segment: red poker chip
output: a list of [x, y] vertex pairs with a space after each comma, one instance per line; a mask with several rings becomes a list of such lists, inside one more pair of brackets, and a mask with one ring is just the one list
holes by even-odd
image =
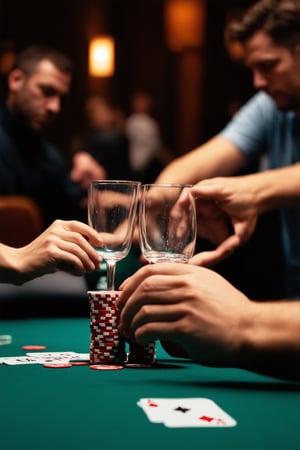
[[96, 309], [99, 311], [103, 311], [104, 313], [107, 312], [115, 312], [116, 310], [116, 305], [114, 304], [108, 304], [106, 305], [103, 304], [95, 306], [95, 310]]
[[113, 333], [117, 331], [116, 328], [112, 328], [111, 330], [106, 330], [106, 328], [92, 328], [91, 331], [91, 336], [92, 338], [100, 335], [102, 336], [104, 331], [108, 331]]
[[103, 346], [107, 346], [105, 345], [111, 346], [119, 344], [120, 340], [117, 338], [109, 337], [111, 338], [106, 337], [107, 339], [102, 338], [104, 337], [99, 336], [92, 338], [92, 342], [95, 344]]
[[101, 316], [99, 317], [99, 321], [100, 321], [104, 323], [116, 323], [116, 319], [112, 317], [106, 317]]
[[90, 326], [91, 331], [102, 331], [100, 332], [107, 331], [118, 331], [117, 324], [116, 322], [98, 322], [100, 323], [95, 323], [91, 324], [91, 328]]
[[111, 314], [112, 313], [108, 314], [100, 314], [96, 316], [95, 317], [94, 319], [99, 322], [100, 321], [114, 321], [118, 320], [118, 319], [117, 315]]
[[72, 364], [70, 363], [45, 363], [44, 366], [46, 368], [68, 368], [72, 367]]
[[103, 304], [97, 303], [95, 304], [90, 304], [90, 310], [91, 312], [95, 311], [99, 311], [110, 312], [110, 311], [115, 312], [116, 310], [116, 305], [114, 304]]
[[104, 309], [102, 310], [111, 309], [116, 309], [116, 303], [114, 302], [108, 302], [102, 301], [104, 302], [100, 302], [96, 301], [98, 302], [90, 302], [90, 308], [91, 310], [96, 309]]
[[[102, 328], [98, 329], [93, 329], [91, 333], [91, 338], [100, 337], [98, 336], [103, 337], [103, 332], [106, 331], [108, 332], [115, 333], [115, 336], [117, 336], [117, 331], [116, 329], [108, 330], [104, 329], [106, 328]], [[114, 337], [113, 333], [112, 335], [110, 337]], [[106, 337], [109, 337], [108, 334]]]
[[95, 355], [99, 357], [105, 357], [107, 356], [113, 358], [119, 355], [123, 354], [123, 353], [117, 350], [114, 350], [100, 349], [95, 348], [91, 350], [91, 354]]
[[123, 346], [121, 349], [118, 344], [111, 344], [113, 345], [104, 344], [106, 345], [94, 343], [93, 345], [90, 345], [90, 351], [92, 351], [100, 353], [106, 353], [113, 354], [118, 353], [121, 351], [123, 351]]
[[95, 354], [106, 356], [113, 356], [119, 353], [119, 352], [117, 349], [113, 348], [97, 347], [95, 347], [90, 350]]
[[97, 333], [96, 334], [96, 330], [94, 330], [95, 332], [93, 336], [91, 337], [100, 339], [103, 338], [119, 338], [119, 334], [117, 330], [107, 330], [109, 331], [101, 330], [97, 331]]
[[110, 341], [105, 342], [100, 340], [101, 341], [94, 341], [92, 346], [101, 349], [118, 349], [119, 347], [119, 343], [118, 341], [114, 342]]
[[97, 370], [120, 370], [124, 368], [123, 366], [117, 365], [109, 365], [101, 364], [98, 364], [94, 365], [90, 365], [90, 369]]
[[116, 345], [120, 343], [120, 339], [116, 336], [115, 337], [111, 336], [112, 337], [106, 336], [98, 336], [94, 338], [93, 341], [99, 344], [116, 344]]
[[104, 308], [100, 309], [96, 309], [97, 313], [100, 315], [113, 314], [114, 316], [117, 312], [115, 308]]
[[96, 326], [92, 326], [90, 330], [92, 335], [94, 334], [103, 333], [105, 331], [114, 332], [118, 332], [118, 330], [115, 325], [110, 324], [110, 325], [103, 327]]
[[24, 350], [32, 351], [39, 350], [37, 351], [44, 350], [46, 349], [46, 346], [42, 345], [23, 345], [21, 348]]
[[113, 302], [90, 302], [90, 310], [108, 310], [106, 309], [112, 310], [116, 310], [116, 304]]
[[111, 324], [109, 325], [103, 324], [100, 324], [96, 325], [92, 325], [91, 327], [91, 331], [99, 332], [108, 331], [116, 331], [117, 329], [116, 327]]
[[105, 330], [101, 331], [102, 335], [105, 336], [109, 337], [113, 336], [117, 336], [119, 335], [119, 331], [116, 329], [114, 330]]

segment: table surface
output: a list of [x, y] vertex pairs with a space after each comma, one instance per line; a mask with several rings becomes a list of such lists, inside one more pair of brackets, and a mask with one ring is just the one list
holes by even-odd
[[[117, 371], [95, 371], [86, 366], [78, 366], [67, 369], [47, 369], [40, 365], [20, 365], [16, 366], [0, 365], [0, 392], [1, 403], [0, 426], [0, 450], [51, 450], [55, 449], [90, 450], [151, 450], [158, 448], [177, 450], [210, 449], [295, 450], [300, 448], [300, 435], [299, 424], [300, 398], [299, 385], [257, 375], [246, 371], [231, 369], [208, 368], [180, 359], [169, 358], [158, 345], [158, 358], [161, 362], [161, 368], [149, 369], [125, 369]], [[52, 318], [46, 319], [9, 320], [0, 322], [0, 334], [12, 334], [12, 344], [0, 346], [0, 356], [18, 356], [26, 353], [20, 347], [25, 344], [45, 344], [48, 351], [73, 351], [86, 354], [89, 349], [89, 318]], [[137, 405], [138, 399], [147, 397], [203, 397], [212, 399], [237, 421], [237, 426], [230, 428], [168, 428], [163, 425], [149, 422], [144, 413]]]

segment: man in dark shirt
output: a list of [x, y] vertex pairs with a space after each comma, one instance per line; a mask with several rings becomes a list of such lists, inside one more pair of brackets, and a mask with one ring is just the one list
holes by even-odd
[[81, 200], [86, 196], [86, 192], [70, 179], [68, 166], [61, 151], [43, 137], [44, 132], [60, 113], [62, 97], [69, 93], [72, 75], [72, 64], [67, 57], [58, 51], [41, 46], [31, 46], [18, 54], [15, 63], [8, 77], [8, 92], [6, 102], [0, 110], [0, 195], [27, 195], [36, 201], [42, 212], [45, 228], [57, 218], [86, 220], [86, 210], [80, 207]]

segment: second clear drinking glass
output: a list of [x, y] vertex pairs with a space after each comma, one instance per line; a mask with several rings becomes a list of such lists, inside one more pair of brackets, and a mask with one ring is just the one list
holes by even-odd
[[139, 212], [139, 235], [141, 250], [145, 258], [148, 262], [153, 263], [164, 261], [170, 261], [186, 263], [193, 255], [195, 247], [196, 237], [196, 228], [197, 224], [196, 215], [195, 201], [190, 192], [191, 185], [177, 184], [147, 184], [142, 186], [142, 189]]
[[136, 181], [110, 180], [99, 180], [90, 182], [88, 196], [88, 217], [89, 225], [95, 229], [99, 234], [103, 241], [103, 245], [96, 250], [106, 262], [107, 268], [107, 290], [114, 290], [114, 283], [116, 263], [127, 256], [131, 246], [136, 220], [137, 203], [139, 194], [140, 182]]

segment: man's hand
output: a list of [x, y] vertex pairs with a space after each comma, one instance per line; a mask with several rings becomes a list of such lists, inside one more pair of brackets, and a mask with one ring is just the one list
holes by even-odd
[[218, 247], [214, 251], [199, 253], [190, 260], [190, 263], [200, 265], [209, 266], [213, 265], [232, 254], [237, 247], [246, 243], [253, 233], [255, 229], [259, 212], [255, 200], [255, 196], [252, 190], [251, 179], [247, 176], [242, 176], [238, 177], [221, 177], [204, 180], [198, 183], [191, 189], [192, 195], [196, 198], [198, 227], [198, 234], [202, 237], [207, 239]]
[[106, 179], [107, 175], [105, 169], [87, 152], [77, 152], [73, 157], [73, 165], [70, 176], [73, 181], [79, 184], [82, 189], [87, 190], [89, 183], [93, 180], [97, 180]]

